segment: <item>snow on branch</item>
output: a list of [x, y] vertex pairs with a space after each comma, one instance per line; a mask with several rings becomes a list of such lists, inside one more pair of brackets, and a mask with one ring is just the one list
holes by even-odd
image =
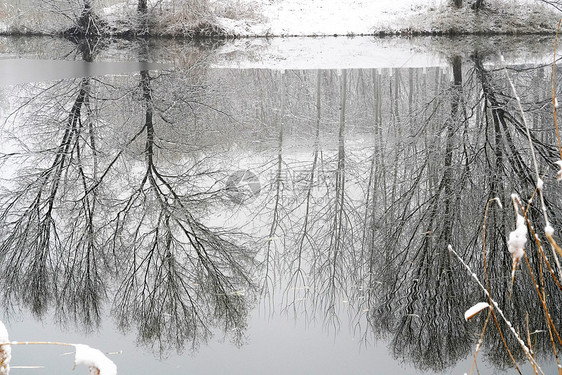
[[117, 366], [99, 350], [82, 344], [74, 344], [59, 342], [37, 341], [28, 341], [24, 342], [10, 341], [7, 330], [4, 324], [0, 320], [0, 375], [9, 375], [11, 355], [11, 346], [16, 345], [52, 345], [71, 346], [75, 348], [75, 355], [74, 368], [78, 365], [84, 365], [88, 366], [90, 375], [117, 375]]
[[480, 302], [478, 303], [477, 303], [466, 311], [464, 315], [466, 321], [470, 320], [472, 318], [476, 315], [481, 311], [491, 306], [488, 303], [484, 302]]
[[512, 197], [514, 204], [516, 216], [516, 229], [509, 233], [508, 242], [508, 249], [514, 261], [514, 263], [518, 263], [524, 254], [524, 247], [526, 243], [527, 239], [527, 233], [528, 233], [525, 219], [519, 212], [518, 204], [519, 202], [519, 197], [515, 194], [513, 194]]
[[76, 350], [74, 367], [82, 364], [89, 367], [90, 375], [117, 375], [117, 366], [99, 350], [82, 344], [73, 344]]

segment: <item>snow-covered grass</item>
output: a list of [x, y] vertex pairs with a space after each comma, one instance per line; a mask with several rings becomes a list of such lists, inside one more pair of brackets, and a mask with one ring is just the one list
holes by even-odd
[[156, 35], [177, 36], [187, 37], [198, 36], [215, 36], [224, 34], [224, 31], [216, 21], [214, 13], [212, 12], [209, 0], [185, 0], [178, 3], [163, 3], [157, 8], [151, 9], [151, 33]]
[[[150, 34], [157, 36], [190, 37], [199, 36], [217, 36], [225, 33], [217, 22], [208, 0], [194, 0], [178, 1], [173, 0], [169, 1], [149, 2], [148, 13]], [[100, 10], [101, 18], [107, 22], [110, 34], [119, 35], [134, 35], [136, 28], [139, 23], [139, 16], [135, 3], [126, 2], [117, 2]]]
[[54, 32], [53, 24], [46, 13], [38, 7], [32, 8], [34, 7], [27, 8], [23, 7], [19, 8], [7, 2], [0, 2], [0, 34], [8, 35], [13, 34], [23, 35], [43, 33], [48, 34]]
[[486, 7], [476, 12], [469, 6], [458, 9], [443, 4], [439, 6], [422, 6], [414, 12], [396, 18], [392, 24], [384, 24], [377, 31], [419, 33], [482, 34], [510, 34], [533, 33], [551, 33], [555, 31], [558, 19], [561, 13], [539, 1], [511, 0], [495, 0], [486, 2]]

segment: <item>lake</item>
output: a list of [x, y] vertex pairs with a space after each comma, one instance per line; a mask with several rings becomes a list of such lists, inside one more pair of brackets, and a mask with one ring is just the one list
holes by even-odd
[[[292, 38], [194, 42], [105, 40], [79, 44], [58, 38], [0, 37], [0, 267], [1, 317], [13, 340], [83, 343], [104, 351], [116, 363], [120, 374], [161, 372], [168, 374], [389, 374], [468, 373], [484, 325], [483, 346], [476, 359], [479, 374], [516, 371], [488, 309], [466, 322], [463, 313], [478, 302], [489, 301], [471, 273], [487, 286], [510, 323], [531, 347], [544, 373], [554, 373], [556, 365], [541, 296], [555, 330], [560, 330], [562, 301], [557, 276], [559, 270], [545, 236], [545, 214], [553, 229], [561, 228], [561, 197], [556, 179], [556, 161], [561, 159], [552, 107], [554, 40], [552, 36], [428, 38]], [[71, 372], [73, 359], [63, 347], [30, 345], [12, 347], [14, 374], [55, 374]], [[516, 212], [529, 205], [526, 215], [540, 241], [527, 240], [526, 255], [513, 272], [507, 237], [516, 227]], [[496, 313], [503, 337], [523, 374], [533, 370], [506, 322]], [[536, 193], [537, 172], [543, 182], [544, 207]], [[560, 93], [560, 69], [555, 69], [554, 91]], [[448, 248], [449, 244], [470, 268], [470, 272]]]

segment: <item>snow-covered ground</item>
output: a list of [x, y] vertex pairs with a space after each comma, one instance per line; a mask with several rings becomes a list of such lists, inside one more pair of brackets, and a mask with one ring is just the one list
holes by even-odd
[[[391, 24], [398, 19], [408, 14], [415, 14], [426, 7], [437, 7], [445, 0], [234, 0], [238, 9], [254, 9], [254, 18], [237, 20], [221, 16], [220, 20], [223, 27], [237, 35], [293, 35], [304, 36], [327, 35], [354, 35], [369, 34], [380, 28]], [[248, 11], [241, 14], [250, 14]], [[215, 0], [219, 2], [224, 0]]]
[[[463, 40], [460, 46], [451, 41], [448, 46], [431, 46], [428, 41], [418, 41], [405, 38], [345, 37], [381, 33], [422, 34], [443, 32], [512, 34], [554, 32], [560, 15], [555, 9], [538, 0], [487, 0], [485, 9], [476, 12], [471, 8], [469, 0], [464, 0], [465, 6], [461, 9], [454, 9], [448, 0], [213, 0], [218, 22], [228, 33], [240, 36], [293, 36], [293, 38], [243, 38], [232, 41], [219, 48], [219, 59], [213, 66], [220, 67], [294, 69], [384, 68], [448, 66], [447, 54], [440, 54], [435, 52], [445, 49], [453, 53], [464, 53], [494, 42]], [[501, 45], [502, 52], [507, 53], [510, 63], [525, 61], [543, 62], [543, 54], [530, 53], [526, 42], [515, 46]], [[510, 48], [518, 53], [507, 52]]]
[[458, 32], [465, 33], [478, 32], [513, 33], [554, 31], [559, 16], [553, 7], [548, 7], [542, 0], [488, 0], [486, 9], [476, 12], [470, 9], [470, 1], [465, 0], [465, 6], [459, 10], [451, 8], [449, 0], [215, 0], [214, 4], [220, 25], [230, 33], [241, 36], [315, 36], [338, 35], [362, 35], [383, 32], [387, 33], [402, 32], [424, 33], [439, 32]]

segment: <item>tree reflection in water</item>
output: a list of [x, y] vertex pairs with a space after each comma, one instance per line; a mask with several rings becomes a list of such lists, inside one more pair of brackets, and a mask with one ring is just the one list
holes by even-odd
[[[364, 343], [383, 338], [389, 342], [394, 357], [410, 361], [419, 369], [441, 371], [470, 355], [484, 319], [464, 323], [463, 312], [484, 297], [446, 249], [451, 243], [480, 277], [482, 273], [482, 223], [486, 201], [497, 196], [506, 204], [513, 191], [529, 202], [534, 186], [523, 127], [501, 71], [487, 68], [484, 52], [450, 58], [450, 68], [323, 71], [208, 71], [195, 49], [186, 70], [171, 72], [142, 71], [134, 77], [90, 78], [33, 87], [27, 99], [10, 118], [17, 152], [3, 155], [4, 168], [18, 165], [18, 176], [4, 186], [0, 198], [2, 235], [0, 249], [4, 307], [23, 306], [42, 317], [51, 307], [63, 322], [70, 318], [88, 327], [96, 327], [106, 302], [122, 330], [136, 329], [140, 343], [157, 347], [164, 356], [170, 349], [197, 348], [218, 328], [242, 344], [247, 316], [260, 292], [286, 312], [310, 320], [321, 319], [336, 332], [347, 321]], [[527, 314], [537, 354], [551, 354], [546, 324], [526, 268], [520, 267], [509, 299], [511, 262], [505, 239], [514, 224], [511, 211], [492, 208], [486, 226], [487, 263], [492, 293], [519, 331], [525, 331]], [[537, 83], [549, 79], [542, 68], [512, 69], [516, 85], [527, 89], [523, 104], [536, 121], [531, 133], [543, 165], [551, 166], [556, 157], [549, 114]], [[230, 201], [224, 184], [232, 168], [250, 170], [261, 178], [260, 196], [240, 207]], [[548, 271], [541, 266], [535, 243], [526, 250], [535, 276], [542, 272], [549, 310], [556, 326], [560, 327], [560, 294]], [[486, 354], [499, 367], [511, 366], [497, 329], [487, 329]], [[547, 204], [552, 224], [559, 227], [559, 194], [549, 190]], [[238, 222], [238, 230], [211, 226], [214, 219], [225, 212]], [[533, 223], [540, 223], [540, 209], [533, 204], [527, 214]], [[147, 43], [139, 45], [140, 61], [151, 58]], [[511, 337], [503, 335], [519, 360], [523, 355]], [[544, 169], [546, 186], [553, 181]], [[85, 60], [95, 58], [92, 53], [81, 56]]]
[[[204, 169], [204, 159], [197, 161], [195, 154], [183, 156], [173, 147], [184, 140], [171, 137], [189, 133], [187, 120], [168, 116], [173, 111], [161, 110], [159, 106], [167, 100], [192, 112], [196, 97], [187, 78], [183, 97], [163, 98], [156, 104], [153, 78], [148, 71], [140, 71], [140, 84], [125, 78], [108, 82], [88, 77], [70, 82], [60, 82], [40, 90], [11, 116], [15, 120], [35, 105], [53, 110], [40, 117], [27, 117], [21, 128], [14, 128], [14, 140], [25, 144], [26, 152], [6, 156], [5, 164], [21, 160], [27, 167], [18, 171], [17, 184], [4, 190], [2, 196], [2, 240], [1, 247], [4, 302], [7, 309], [22, 304], [30, 307], [37, 316], [43, 316], [52, 308], [62, 322], [71, 317], [88, 327], [97, 326], [109, 292], [113, 312], [122, 329], [137, 328], [140, 342], [156, 347], [163, 354], [171, 348], [195, 347], [208, 340], [215, 328], [219, 328], [239, 343], [243, 338], [253, 286], [251, 279], [254, 252], [245, 244], [249, 240], [231, 230], [210, 227], [203, 219], [210, 206], [221, 200], [221, 190], [207, 182], [215, 177]], [[112, 128], [111, 124], [127, 108], [122, 128]], [[53, 146], [45, 135], [62, 133], [60, 144]], [[59, 112], [68, 107], [69, 98], [74, 99], [65, 115]], [[168, 84], [166, 76], [161, 76], [162, 85]]]
[[[492, 92], [490, 88], [507, 85], [501, 71], [486, 71], [478, 60], [451, 58], [452, 82], [448, 82], [440, 70], [424, 72], [420, 69], [409, 71], [406, 85], [402, 73], [382, 74], [376, 71], [347, 72], [349, 91], [340, 91], [343, 79], [325, 80], [326, 73], [311, 74], [300, 72], [284, 73], [291, 78], [284, 83], [290, 87], [305, 86], [303, 97], [295, 95], [296, 104], [288, 105], [292, 126], [285, 125], [284, 134], [294, 134], [294, 140], [285, 137], [285, 144], [296, 143], [299, 137], [307, 137], [314, 148], [307, 158], [297, 148], [298, 159], [286, 166], [288, 182], [303, 191], [276, 203], [273, 213], [282, 208], [286, 215], [276, 221], [285, 242], [274, 263], [278, 265], [285, 309], [296, 317], [322, 318], [327, 325], [339, 329], [341, 318], [349, 316], [356, 331], [364, 332], [366, 342], [371, 336], [389, 339], [394, 356], [412, 362], [420, 369], [441, 371], [470, 354], [483, 321], [466, 323], [463, 318], [464, 311], [484, 297], [459, 264], [451, 259], [447, 249], [449, 243], [459, 249], [479, 273], [483, 272], [481, 242], [485, 203], [498, 195], [507, 205], [511, 192], [517, 192], [529, 200], [534, 188], [522, 125], [512, 100], [500, 91]], [[513, 294], [509, 300], [511, 260], [506, 245], [506, 235], [513, 226], [513, 215], [508, 211], [494, 208], [488, 216], [487, 235], [488, 261], [493, 288], [501, 305], [506, 307], [520, 331], [526, 330], [525, 315], [534, 316], [528, 322], [540, 332], [547, 328], [526, 270], [520, 268]], [[489, 357], [499, 367], [510, 366], [511, 362], [496, 330], [489, 329], [485, 340]], [[539, 138], [547, 139], [545, 124], [538, 123], [533, 135], [544, 165], [550, 165], [556, 158], [555, 149]], [[550, 291], [553, 315], [558, 315], [559, 295], [547, 269], [539, 267], [536, 249], [530, 246], [534, 271], [548, 279], [544, 287]], [[539, 120], [548, 121], [548, 110], [535, 101], [534, 91], [525, 106]], [[517, 81], [523, 86], [535, 81], [540, 68], [521, 70]], [[550, 341], [546, 333], [543, 337], [535, 336], [537, 353], [551, 353]], [[368, 153], [353, 136], [364, 132], [372, 136], [372, 152]], [[338, 101], [348, 95], [345, 120], [340, 122]], [[555, 217], [559, 217], [555, 190], [547, 206]], [[513, 337], [507, 337], [508, 345], [520, 360], [523, 356]], [[533, 221], [540, 219], [540, 210], [533, 206], [528, 214]], [[340, 131], [350, 118], [354, 132]], [[316, 112], [316, 118], [306, 114]]]
[[[40, 168], [24, 170], [19, 184], [2, 195], [2, 211], [0, 215], [3, 231], [0, 252], [3, 259], [1, 269], [3, 285], [2, 292], [5, 301], [20, 300], [39, 316], [45, 314], [49, 305], [54, 299], [61, 317], [67, 315], [87, 326], [100, 324], [100, 303], [105, 297], [106, 286], [103, 279], [108, 270], [107, 254], [100, 249], [95, 226], [98, 195], [95, 185], [98, 178], [96, 139], [97, 130], [91, 103], [92, 79], [86, 77], [69, 84], [60, 82], [41, 89], [36, 100], [41, 103], [41, 111], [31, 112], [25, 123], [27, 136], [33, 139], [48, 137], [59, 141], [37, 151], [33, 155], [24, 153], [12, 155], [15, 163], [31, 160]], [[84, 61], [92, 61], [96, 52], [88, 48], [76, 48]], [[30, 99], [19, 111], [25, 111], [34, 99]], [[67, 111], [61, 114], [61, 108], [67, 107]], [[44, 147], [40, 139], [37, 144]]]

